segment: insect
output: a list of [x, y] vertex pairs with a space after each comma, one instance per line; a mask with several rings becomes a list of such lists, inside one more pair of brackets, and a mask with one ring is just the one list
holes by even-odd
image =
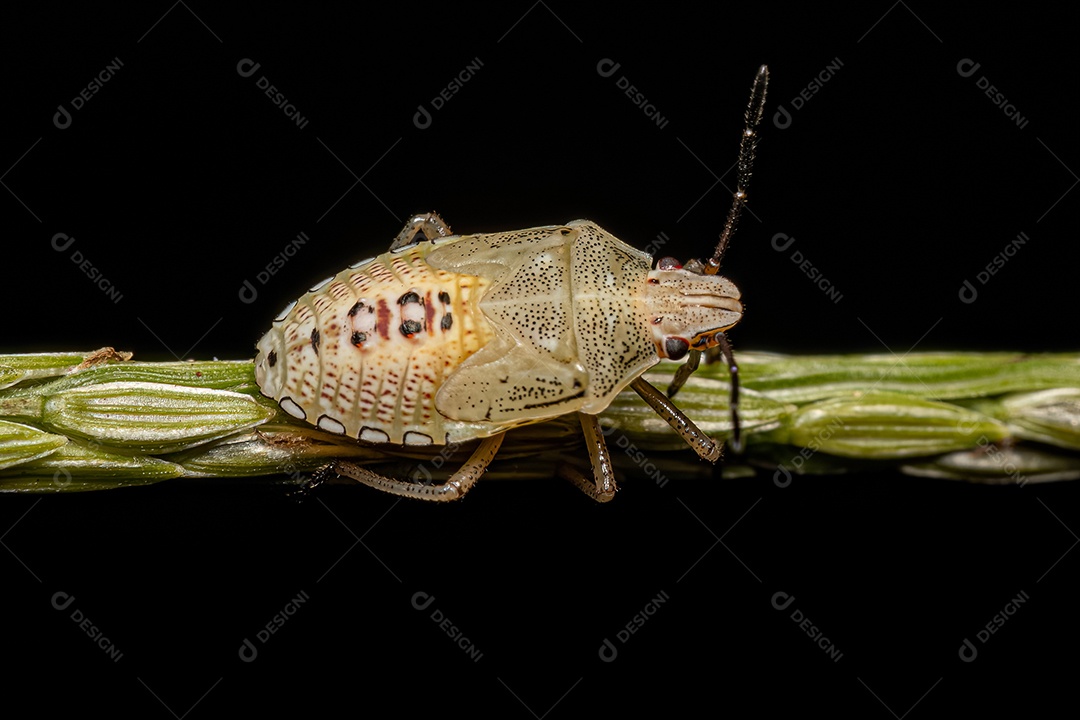
[[[397, 495], [433, 501], [458, 500], [474, 486], [498, 451], [506, 430], [575, 412], [589, 451], [592, 474], [566, 463], [557, 472], [601, 503], [615, 496], [616, 482], [598, 416], [621, 390], [631, 387], [706, 461], [718, 461], [722, 446], [697, 428], [670, 400], [697, 366], [703, 351], [716, 350], [727, 361], [732, 381], [733, 448], [739, 445], [737, 367], [724, 332], [739, 322], [743, 311], [738, 288], [716, 272], [745, 204], [769, 77], [764, 65], [755, 76], [739, 153], [736, 192], [715, 252], [707, 262], [692, 261], [684, 267], [667, 257], [652, 266], [652, 258], [587, 220], [500, 233], [455, 235], [435, 212], [412, 216], [385, 254], [353, 265], [320, 283], [283, 311], [259, 342], [255, 376], [262, 393], [278, 401], [282, 410], [323, 430], [382, 446], [450, 445], [479, 441], [470, 458], [446, 481], [437, 485], [387, 477], [354, 463], [337, 461], [323, 469]], [[663, 358], [676, 360], [687, 358], [665, 396], [640, 376]]]

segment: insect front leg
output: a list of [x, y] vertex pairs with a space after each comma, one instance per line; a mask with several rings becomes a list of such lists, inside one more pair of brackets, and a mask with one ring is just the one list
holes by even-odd
[[639, 376], [630, 385], [684, 440], [701, 458], [714, 463], [721, 457], [721, 446], [714, 440], [702, 431], [666, 396]]
[[435, 212], [412, 215], [390, 246], [390, 253], [413, 244], [416, 240], [417, 234], [421, 234], [429, 241], [450, 236], [452, 233], [447, 223]]
[[563, 463], [557, 468], [557, 474], [572, 483], [590, 497], [598, 502], [608, 502], [613, 498], [617, 490], [611, 458], [602, 433], [597, 416], [583, 413], [578, 413], [589, 455], [592, 472], [591, 478], [574, 465]]
[[[667, 394], [668, 398], [673, 398], [683, 386], [687, 380], [698, 368], [702, 353], [692, 349], [688, 354], [685, 362], [678, 367], [667, 390]], [[708, 356], [705, 362], [709, 362]]]
[[457, 472], [442, 484], [432, 485], [386, 477], [354, 463], [346, 461], [335, 461], [331, 467], [332, 471], [379, 490], [396, 495], [416, 499], [439, 502], [453, 501], [464, 497], [486, 470], [502, 443], [504, 435], [500, 434], [482, 440], [471, 456]]
[[731, 412], [732, 434], [730, 445], [733, 452], [741, 453], [744, 447], [742, 439], [739, 411], [739, 374], [731, 344], [723, 333], [718, 333], [716, 337], [717, 344], [708, 348], [703, 352], [692, 351], [688, 354], [686, 362], [678, 368], [668, 389], [667, 394], [668, 399], [672, 399], [685, 382], [698, 367], [701, 356], [704, 355], [706, 363], [710, 364], [723, 359], [728, 368], [731, 386], [729, 403]]

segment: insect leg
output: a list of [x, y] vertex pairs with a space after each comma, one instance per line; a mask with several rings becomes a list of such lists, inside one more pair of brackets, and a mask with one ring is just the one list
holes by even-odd
[[721, 457], [721, 446], [701, 430], [666, 396], [639, 376], [629, 384], [687, 443], [701, 458], [715, 463]]
[[385, 477], [364, 467], [348, 461], [338, 461], [333, 464], [333, 471], [376, 489], [392, 494], [422, 500], [441, 502], [460, 499], [470, 490], [485, 471], [501, 445], [504, 433], [482, 440], [472, 455], [457, 472], [442, 484], [430, 485]]
[[667, 392], [668, 398], [673, 398], [676, 394], [683, 386], [688, 378], [695, 372], [698, 367], [702, 353], [696, 350], [690, 350], [685, 361], [676, 371], [671, 382], [668, 387]]
[[435, 212], [412, 215], [390, 246], [390, 253], [413, 244], [416, 240], [417, 234], [422, 234], [429, 241], [442, 237], [449, 237], [452, 233], [447, 223]]
[[588, 451], [593, 474], [591, 479], [577, 467], [568, 463], [562, 463], [557, 469], [557, 474], [568, 480], [590, 497], [598, 502], [608, 502], [613, 498], [617, 490], [611, 459], [597, 416], [583, 413], [578, 413]]
[[728, 367], [730, 382], [730, 390], [729, 403], [732, 426], [732, 434], [730, 442], [731, 450], [737, 454], [741, 453], [744, 446], [742, 442], [740, 420], [738, 411], [739, 401], [739, 373], [731, 345], [723, 332], [716, 335], [719, 351]]

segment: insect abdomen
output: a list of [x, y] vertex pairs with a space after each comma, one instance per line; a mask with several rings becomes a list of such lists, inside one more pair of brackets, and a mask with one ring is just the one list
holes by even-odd
[[446, 433], [442, 416], [435, 410], [434, 397], [445, 378], [462, 362], [490, 339], [491, 329], [476, 306], [487, 282], [478, 277], [432, 269], [424, 260], [429, 245], [425, 243], [399, 253], [389, 253], [345, 271], [302, 296], [261, 340], [255, 368], [262, 393], [277, 399], [284, 410], [323, 429], [368, 441], [413, 444], [444, 443]]

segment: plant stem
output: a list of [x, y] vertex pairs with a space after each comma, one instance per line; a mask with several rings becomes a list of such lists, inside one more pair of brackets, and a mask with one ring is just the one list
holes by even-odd
[[[740, 415], [748, 446], [744, 456], [723, 460], [725, 471], [740, 475], [765, 466], [781, 477], [885, 467], [914, 475], [994, 483], [1017, 483], [1080, 478], [1080, 354], [912, 353], [899, 360], [892, 355], [796, 356], [744, 352], [738, 354], [742, 387]], [[406, 463], [425, 458], [423, 450], [373, 448], [295, 420], [258, 392], [251, 361], [132, 362], [129, 355], [106, 348], [90, 353], [0, 355], [0, 491], [57, 492], [111, 488], [185, 477], [223, 478], [269, 476], [291, 483], [301, 483], [311, 471], [337, 457], [364, 463]], [[703, 465], [691, 462], [683, 441], [632, 392], [621, 393], [600, 417], [614, 460], [631, 476], [643, 455], [669, 477], [701, 474]], [[728, 375], [723, 364], [702, 365], [677, 395], [676, 403], [701, 429], [720, 439], [730, 434]], [[499, 458], [503, 460], [568, 450], [581, 442], [575, 418], [559, 418], [509, 431]], [[679, 365], [663, 362], [644, 376], [652, 384], [665, 388]], [[449, 453], [436, 446], [428, 454], [443, 452], [448, 467], [467, 455], [469, 447]], [[492, 476], [517, 473], [494, 466]]]

